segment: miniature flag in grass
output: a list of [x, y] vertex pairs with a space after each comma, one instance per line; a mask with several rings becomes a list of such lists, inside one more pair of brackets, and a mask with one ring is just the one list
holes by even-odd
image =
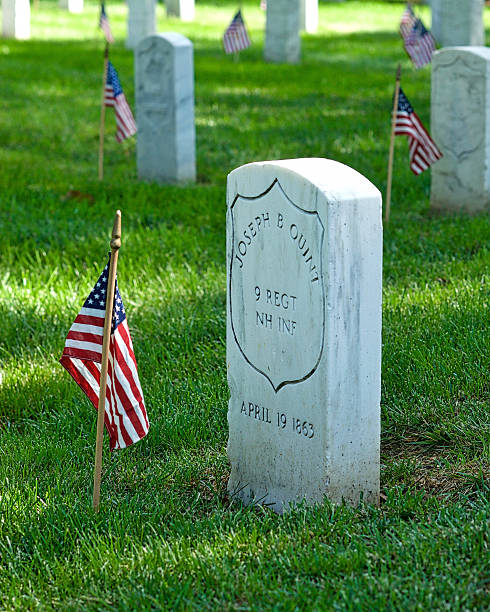
[[101, 10], [99, 22], [99, 26], [103, 31], [105, 35], [107, 42], [111, 44], [115, 42], [111, 29], [107, 15], [105, 11], [105, 5], [103, 1], [101, 4]]
[[[112, 309], [112, 324], [109, 349], [107, 384], [104, 421], [110, 438], [110, 450], [128, 447], [143, 438], [148, 433], [149, 425], [138, 375], [136, 362], [123, 304], [116, 281], [114, 301]], [[98, 399], [100, 388], [100, 375], [109, 263], [107, 264], [71, 327], [68, 334], [60, 362], [70, 374], [85, 393], [96, 409], [98, 408]]]
[[431, 62], [432, 56], [436, 46], [435, 40], [431, 33], [426, 28], [420, 19], [416, 19], [411, 31], [405, 40], [404, 45], [406, 51], [416, 68], [422, 67]]
[[122, 89], [117, 73], [110, 60], [108, 63], [107, 78], [104, 93], [104, 102], [105, 106], [112, 106], [115, 110], [117, 131], [116, 134], [116, 140], [120, 142], [129, 137], [135, 134], [137, 130], [135, 121]]
[[240, 9], [234, 17], [228, 28], [226, 30], [223, 36], [223, 41], [225, 52], [228, 54], [234, 52], [238, 52], [249, 47], [251, 44], [241, 13]]
[[400, 87], [396, 118], [395, 131], [395, 135], [407, 135], [409, 144], [410, 167], [413, 173], [417, 175], [424, 171], [433, 163], [441, 158], [442, 154], [439, 150], [422, 124], [402, 90]]
[[399, 28], [400, 34], [404, 42], [410, 34], [415, 23], [417, 19], [410, 5], [408, 4], [402, 16]]

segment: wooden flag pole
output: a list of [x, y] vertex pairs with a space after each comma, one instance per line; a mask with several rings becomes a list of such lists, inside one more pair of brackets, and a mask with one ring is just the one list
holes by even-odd
[[98, 176], [99, 180], [103, 181], [104, 159], [104, 146], [105, 124], [105, 105], [104, 101], [105, 97], [105, 89], [107, 78], [108, 66], [109, 46], [108, 42], [106, 42], [104, 54], [103, 85], [102, 86], [101, 112], [100, 119], [99, 144]]
[[401, 65], [398, 64], [396, 76], [396, 83], [392, 116], [391, 134], [388, 165], [387, 187], [385, 213], [385, 223], [388, 225], [389, 221], [391, 198], [392, 176], [394, 149], [394, 145], [396, 121], [398, 106], [401, 76]]
[[111, 254], [108, 275], [107, 296], [103, 336], [102, 355], [100, 378], [100, 387], [98, 404], [97, 427], [94, 475], [93, 504], [94, 511], [98, 512], [100, 500], [100, 492], [104, 425], [108, 362], [108, 358], [112, 321], [116, 274], [117, 270], [118, 251], [121, 245], [121, 213], [118, 209], [115, 216], [110, 245], [111, 247]]

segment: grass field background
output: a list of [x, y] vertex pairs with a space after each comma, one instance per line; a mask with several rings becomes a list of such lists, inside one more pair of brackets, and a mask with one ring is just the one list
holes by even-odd
[[[135, 140], [116, 144], [114, 119], [109, 113], [104, 183], [96, 180], [103, 41], [97, 26], [98, 3], [87, 1], [82, 16], [59, 11], [55, 1], [42, 0], [32, 14], [32, 41], [0, 40], [0, 609], [82, 610], [190, 610], [485, 610], [489, 604], [490, 572], [488, 561], [489, 494], [488, 363], [488, 215], [436, 217], [429, 213], [429, 171], [415, 178], [409, 170], [406, 138], [397, 138], [391, 222], [384, 235], [382, 407], [382, 503], [380, 508], [325, 505], [278, 516], [263, 508], [244, 508], [226, 495], [227, 390], [225, 356], [225, 184], [228, 171], [254, 160], [315, 156], [332, 158], [354, 167], [384, 192], [394, 76], [397, 62], [402, 62], [404, 90], [427, 127], [430, 123], [430, 68], [414, 71], [404, 53], [396, 30], [404, 4], [373, 2], [321, 3], [319, 34], [302, 36], [302, 65], [268, 65], [262, 61], [264, 16], [258, 1], [241, 3], [254, 45], [235, 61], [222, 53], [221, 36], [238, 6], [229, 2], [198, 2], [195, 24], [167, 18], [158, 4], [158, 31], [181, 31], [194, 43], [198, 182], [188, 187], [162, 186], [136, 181]], [[130, 449], [110, 454], [105, 447], [101, 511], [97, 516], [90, 510], [96, 412], [59, 364], [66, 333], [105, 262], [114, 209], [123, 211], [123, 243], [119, 263], [119, 285], [126, 307], [151, 425], [148, 437]], [[117, 40], [110, 53], [130, 103], [134, 103], [133, 54], [124, 47], [126, 6], [118, 2], [105, 4]], [[421, 7], [421, 15], [430, 24], [429, 8]]]

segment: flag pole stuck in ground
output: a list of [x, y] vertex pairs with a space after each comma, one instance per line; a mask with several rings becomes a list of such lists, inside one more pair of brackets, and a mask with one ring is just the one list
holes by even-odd
[[60, 362], [86, 395], [98, 413], [94, 477], [93, 506], [96, 512], [99, 506], [104, 423], [108, 432], [111, 451], [128, 447], [145, 437], [150, 429], [124, 305], [117, 285], [117, 270], [118, 250], [121, 245], [121, 213], [117, 210], [112, 233], [110, 258], [71, 326], [68, 333]]
[[109, 348], [113, 315], [113, 308], [118, 256], [118, 252], [121, 245], [121, 212], [117, 209], [115, 217], [110, 244], [111, 252], [108, 275], [107, 293], [103, 335], [102, 354], [100, 377], [100, 385], [98, 403], [97, 428], [94, 476], [93, 501], [94, 512], [98, 512], [100, 501], [100, 493], [104, 424], [105, 406], [106, 400], [107, 378]]
[[385, 211], [385, 223], [388, 224], [389, 220], [391, 199], [392, 179], [392, 175], [394, 151], [394, 145], [397, 116], [398, 102], [400, 88], [401, 74], [401, 65], [398, 64], [396, 75], [396, 83], [393, 104], [391, 131], [388, 166], [387, 185]]
[[99, 144], [98, 176], [99, 180], [102, 181], [104, 172], [104, 146], [105, 124], [105, 93], [108, 71], [109, 43], [106, 42], [104, 54], [104, 59], [103, 78], [102, 87], [101, 110], [100, 121]]

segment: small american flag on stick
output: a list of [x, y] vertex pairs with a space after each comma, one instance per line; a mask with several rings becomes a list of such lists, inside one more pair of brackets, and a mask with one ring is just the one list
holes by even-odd
[[[110, 450], [125, 448], [142, 439], [148, 433], [149, 425], [132, 344], [123, 303], [116, 282], [115, 287], [114, 301], [112, 305], [112, 323], [109, 343], [104, 422], [110, 438]], [[108, 288], [109, 264], [107, 264], [76, 318], [69, 331], [60, 361], [97, 409], [99, 399], [104, 325]]]
[[416, 19], [411, 31], [405, 40], [404, 45], [406, 51], [416, 68], [420, 68], [431, 62], [433, 53], [436, 47], [435, 39], [432, 35], [425, 27], [420, 19]]
[[104, 104], [108, 107], [114, 107], [116, 118], [116, 127], [117, 125], [116, 140], [119, 142], [135, 134], [137, 130], [135, 121], [132, 113], [122, 89], [116, 70], [109, 60], [107, 67], [107, 78], [104, 93]]
[[249, 37], [241, 14], [241, 10], [239, 10], [226, 30], [223, 36], [223, 42], [225, 51], [227, 54], [240, 51], [247, 48], [252, 44]]
[[395, 135], [405, 135], [408, 137], [409, 147], [410, 167], [413, 173], [417, 175], [424, 171], [431, 165], [442, 157], [442, 154], [437, 147], [424, 127], [401, 88], [400, 87], [399, 93], [395, 127]]
[[410, 5], [411, 4], [407, 4], [405, 11], [402, 15], [399, 28], [400, 34], [404, 42], [405, 42], [408, 36], [409, 36], [416, 21], [416, 17]]
[[101, 9], [99, 22], [99, 26], [103, 31], [107, 42], [112, 44], [116, 41], [113, 36], [108, 18], [105, 9], [105, 5], [103, 1], [101, 4]]

